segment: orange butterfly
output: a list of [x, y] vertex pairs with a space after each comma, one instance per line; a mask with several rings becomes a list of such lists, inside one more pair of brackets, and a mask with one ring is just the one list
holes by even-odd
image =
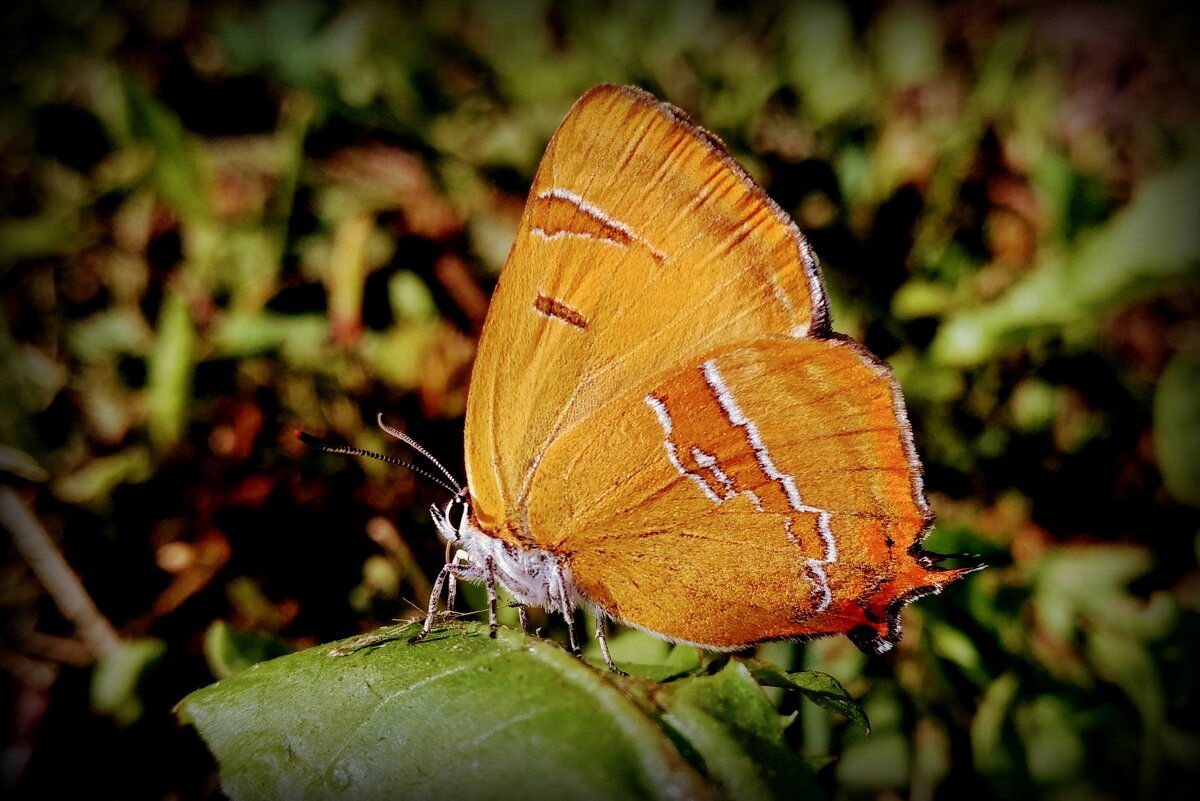
[[442, 585], [455, 578], [487, 583], [495, 632], [495, 585], [500, 584], [520, 603], [564, 614], [569, 625], [579, 604], [597, 611], [597, 637], [610, 664], [603, 623], [607, 617], [674, 641], [725, 650], [774, 639], [846, 634], [865, 652], [884, 653], [899, 639], [899, 609], [977, 568], [938, 570], [920, 543], [932, 525], [900, 389], [888, 367], [855, 342], [833, 333], [817, 260], [792, 220], [737, 166], [716, 138], [639, 88], [601, 85], [579, 99], [548, 145], [482, 331], [466, 412], [467, 489], [434, 513], [440, 534], [461, 553], [438, 576], [422, 636], [430, 630]]

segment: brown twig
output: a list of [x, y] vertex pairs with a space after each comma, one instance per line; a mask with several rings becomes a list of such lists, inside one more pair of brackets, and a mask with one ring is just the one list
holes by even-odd
[[45, 530], [27, 509], [15, 491], [9, 486], [0, 486], [0, 524], [10, 532], [15, 545], [40, 581], [55, 601], [63, 615], [72, 623], [95, 657], [100, 658], [112, 653], [121, 647], [121, 640], [109, 621], [103, 616]]

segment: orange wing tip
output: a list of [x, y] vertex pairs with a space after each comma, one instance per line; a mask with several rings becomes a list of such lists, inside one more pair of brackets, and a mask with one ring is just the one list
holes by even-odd
[[[864, 623], [849, 630], [846, 635], [860, 650], [869, 655], [881, 655], [891, 651], [901, 638], [901, 611], [905, 606], [926, 596], [939, 594], [945, 587], [971, 573], [984, 569], [987, 565], [979, 561], [981, 557], [970, 555], [943, 555], [923, 553], [916, 558], [916, 567], [920, 572], [919, 585], [888, 599], [882, 594], [874, 599], [876, 607], [883, 600], [885, 608], [882, 615], [872, 615], [864, 607], [864, 611], [869, 617], [876, 617], [877, 621]], [[979, 562], [955, 568], [939, 569], [931, 565], [948, 558]]]

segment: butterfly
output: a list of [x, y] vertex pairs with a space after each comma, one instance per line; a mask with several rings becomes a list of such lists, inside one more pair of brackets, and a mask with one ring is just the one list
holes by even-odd
[[603, 622], [608, 619], [681, 643], [728, 651], [766, 641], [844, 634], [867, 653], [885, 653], [900, 638], [900, 608], [978, 568], [940, 569], [920, 544], [933, 524], [900, 388], [888, 367], [856, 342], [833, 332], [818, 260], [790, 217], [735, 163], [720, 141], [676, 108], [635, 87], [600, 85], [576, 102], [547, 146], [484, 324], [469, 388], [465, 425], [466, 487], [433, 513], [440, 535], [458, 552], [437, 577], [421, 637], [430, 631], [443, 584], [460, 579], [487, 584], [494, 637], [497, 584], [521, 604], [565, 615], [576, 651], [573, 616], [580, 605], [596, 611], [598, 640], [611, 668]]

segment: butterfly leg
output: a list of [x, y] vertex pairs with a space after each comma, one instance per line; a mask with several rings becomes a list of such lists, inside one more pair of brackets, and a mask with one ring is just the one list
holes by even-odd
[[521, 605], [517, 605], [519, 622], [522, 633], [528, 633], [528, 614], [526, 608]]
[[605, 619], [603, 613], [597, 612], [596, 617], [596, 627], [595, 632], [605, 663], [611, 672], [621, 675], [628, 675], [618, 668], [612, 658], [606, 636], [605, 627]]
[[[446, 608], [449, 611], [453, 610], [456, 601], [457, 587], [457, 575], [452, 571], [448, 578], [448, 584]], [[460, 549], [455, 552], [451, 559], [449, 555], [449, 548], [447, 548], [447, 562], [455, 564], [463, 564], [462, 559], [466, 557], [466, 552]]]
[[493, 557], [489, 555], [485, 558], [485, 569], [489, 619], [489, 636], [494, 640], [497, 636], [497, 595], [495, 571], [495, 565]]
[[422, 640], [430, 633], [434, 619], [436, 615], [438, 602], [442, 588], [448, 578], [453, 581], [453, 571], [457, 565], [452, 561], [445, 564], [435, 580], [430, 594], [427, 611], [421, 632], [407, 640], [408, 644], [414, 644]]
[[456, 583], [459, 578], [474, 581], [485, 580], [488, 584], [493, 626], [495, 625], [495, 589], [494, 566], [489, 558], [487, 568], [483, 569], [474, 564], [459, 561], [465, 552], [459, 551], [452, 560], [445, 564], [435, 580], [431, 592], [422, 631], [407, 641], [410, 645], [422, 640], [430, 633], [434, 621], [437, 616], [437, 607], [443, 586], [448, 586], [447, 611], [452, 608], [455, 598]]
[[581, 650], [577, 642], [575, 634], [575, 630], [574, 609], [565, 611], [564, 615], [568, 630], [568, 635], [570, 650], [572, 654], [578, 657], [582, 655]]
[[576, 656], [582, 656], [575, 634], [574, 606], [567, 592], [565, 577], [560, 564], [557, 571], [558, 575], [558, 602], [568, 628], [568, 636], [571, 653]]

